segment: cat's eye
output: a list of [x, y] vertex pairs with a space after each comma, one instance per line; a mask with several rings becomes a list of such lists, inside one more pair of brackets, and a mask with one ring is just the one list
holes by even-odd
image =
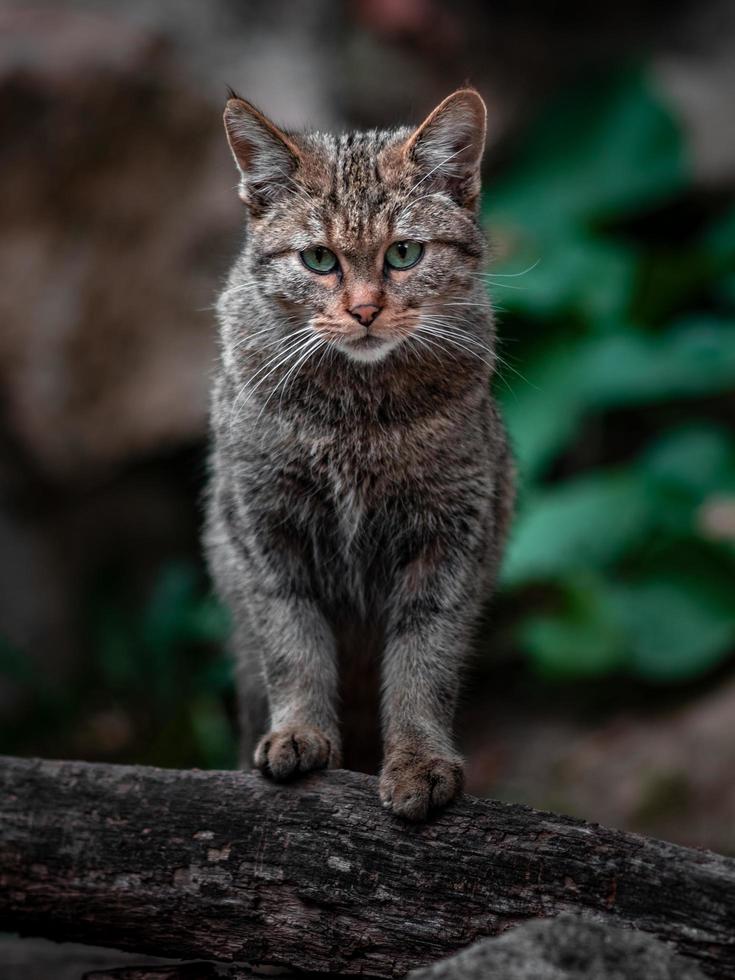
[[390, 245], [385, 254], [385, 262], [391, 269], [402, 270], [408, 269], [416, 265], [423, 255], [424, 247], [421, 243], [416, 241], [407, 240], [405, 241], [397, 241]]
[[300, 256], [303, 262], [310, 270], [319, 274], [328, 274], [335, 271], [338, 267], [338, 261], [336, 255], [330, 250], [324, 246], [319, 245], [304, 250], [300, 252]]

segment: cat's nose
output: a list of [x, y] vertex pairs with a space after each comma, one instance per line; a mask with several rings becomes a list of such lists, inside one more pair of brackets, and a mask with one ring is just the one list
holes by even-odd
[[362, 326], [370, 326], [382, 310], [382, 307], [374, 304], [360, 304], [348, 310], [349, 314], [357, 320]]

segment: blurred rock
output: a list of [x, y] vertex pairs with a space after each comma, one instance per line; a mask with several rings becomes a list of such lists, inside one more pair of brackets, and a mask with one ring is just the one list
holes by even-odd
[[668, 97], [687, 130], [695, 176], [704, 185], [732, 187], [735, 182], [735, 128], [733, 124], [732, 93], [735, 89], [735, 6], [728, 0], [710, 0], [701, 4], [684, 4], [676, 23], [672, 42], [658, 51], [654, 60], [654, 68], [662, 90]]
[[658, 704], [651, 691], [616, 690], [613, 681], [603, 681], [598, 691], [553, 688], [533, 693], [521, 689], [509, 690], [500, 682], [497, 703], [485, 703], [467, 711], [463, 720], [465, 748], [469, 756], [467, 779], [468, 791], [580, 816], [612, 827], [640, 832], [693, 847], [706, 847], [725, 854], [735, 853], [735, 679], [731, 676], [696, 694], [686, 689], [679, 693], [680, 704], [666, 707], [660, 703], [666, 692], [658, 692]]
[[481, 940], [455, 956], [409, 974], [409, 980], [645, 980], [704, 980], [704, 976], [694, 964], [674, 954], [670, 948], [652, 936], [636, 930], [626, 930], [568, 915], [562, 915], [554, 919], [534, 920], [507, 932], [498, 938]]
[[163, 967], [173, 961], [160, 958], [146, 957], [114, 950], [72, 943], [58, 943], [39, 938], [20, 938], [3, 934], [0, 938], [0, 976], [5, 980], [80, 980], [88, 972], [144, 963]]
[[605, 820], [615, 826], [647, 832], [668, 840], [708, 847], [726, 854], [735, 852], [735, 722], [735, 683], [729, 682], [680, 709], [639, 718], [617, 717], [580, 740], [557, 762], [558, 792], [577, 811], [594, 820], [603, 811]]
[[0, 15], [0, 122], [4, 136], [0, 152], [0, 275], [5, 286], [0, 296], [0, 384], [9, 434], [41, 471], [57, 480], [77, 480], [125, 462], [203, 436], [214, 334], [210, 312], [215, 274], [225, 269], [241, 215], [232, 192], [232, 169], [221, 135], [218, 114], [190, 88], [158, 37], [117, 17], [39, 8], [31, 11], [5, 10]]

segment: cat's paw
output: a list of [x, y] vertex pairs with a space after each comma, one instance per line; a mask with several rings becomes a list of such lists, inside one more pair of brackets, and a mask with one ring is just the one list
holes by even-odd
[[445, 805], [461, 792], [464, 778], [462, 762], [457, 756], [433, 753], [423, 747], [413, 748], [401, 748], [391, 751], [385, 759], [379, 782], [379, 793], [384, 807], [401, 817], [416, 821], [426, 819], [430, 810]]
[[257, 767], [266, 775], [277, 781], [282, 781], [303, 773], [335, 766], [339, 763], [338, 753], [331, 739], [317, 728], [304, 726], [295, 726], [278, 729], [270, 732], [261, 739], [256, 748], [254, 760]]

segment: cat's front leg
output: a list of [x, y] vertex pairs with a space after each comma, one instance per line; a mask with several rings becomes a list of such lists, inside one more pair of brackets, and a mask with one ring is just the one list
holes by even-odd
[[443, 540], [426, 545], [401, 574], [391, 601], [383, 666], [383, 714], [384, 758], [379, 787], [382, 804], [399, 816], [414, 820], [423, 820], [431, 809], [447, 804], [463, 787], [463, 762], [454, 745], [452, 729], [462, 664], [480, 611], [482, 574], [478, 562], [455, 541]]
[[265, 775], [280, 781], [312, 770], [339, 766], [341, 759], [341, 747], [335, 707], [337, 682], [335, 639], [315, 601], [303, 597], [265, 595], [260, 591], [254, 598], [260, 639], [263, 673], [265, 678], [270, 712], [270, 729], [260, 740], [255, 750], [254, 763]]

